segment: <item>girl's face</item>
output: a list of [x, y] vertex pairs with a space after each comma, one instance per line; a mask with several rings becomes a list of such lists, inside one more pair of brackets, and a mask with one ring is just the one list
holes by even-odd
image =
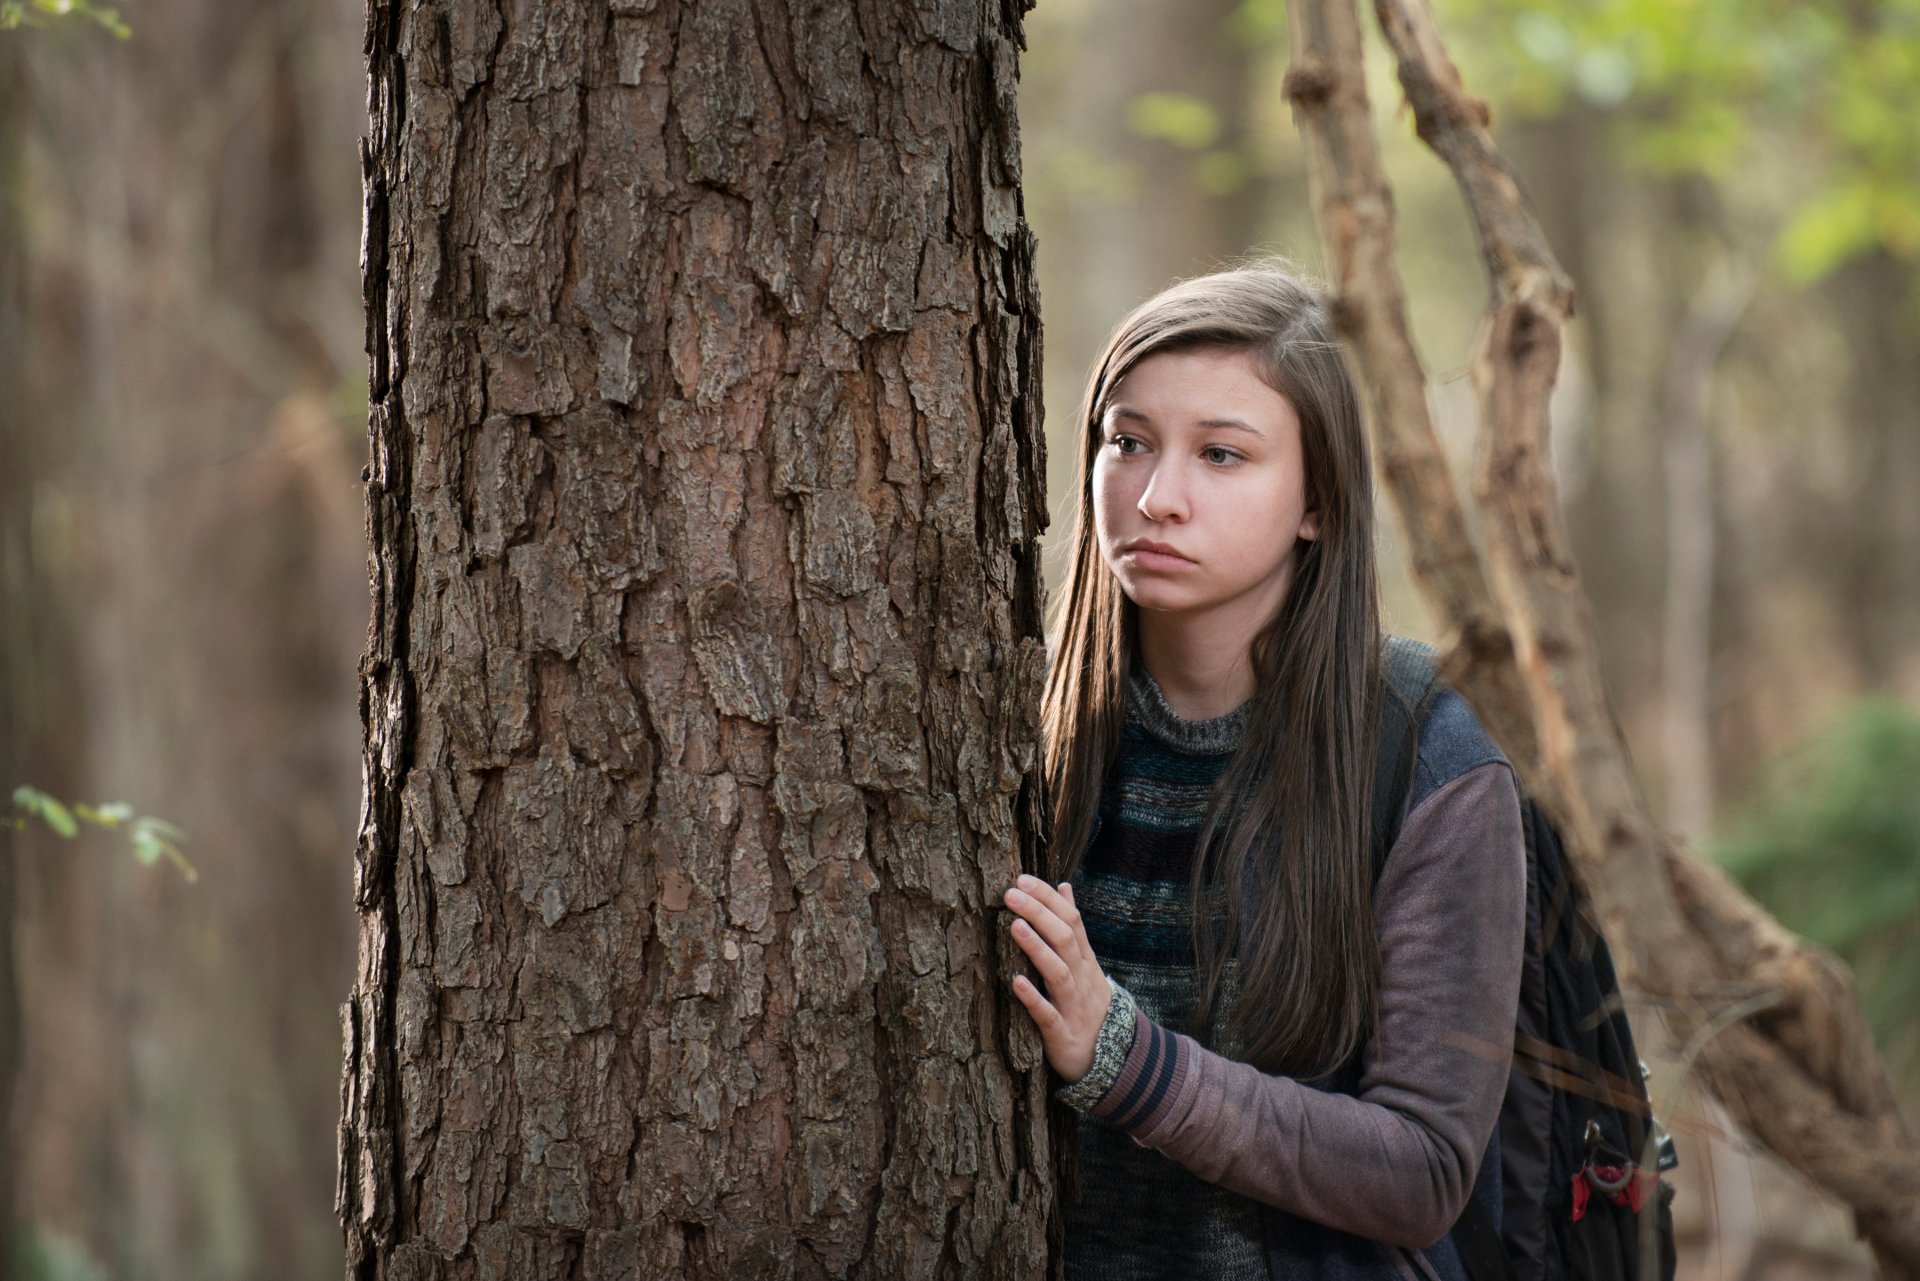
[[1306, 511], [1301, 426], [1293, 404], [1257, 376], [1250, 355], [1227, 348], [1155, 353], [1136, 364], [1110, 392], [1091, 475], [1096, 533], [1102, 556], [1129, 599], [1143, 610], [1231, 618], [1257, 628], [1278, 610], [1294, 577], [1297, 540], [1317, 538], [1320, 515]]

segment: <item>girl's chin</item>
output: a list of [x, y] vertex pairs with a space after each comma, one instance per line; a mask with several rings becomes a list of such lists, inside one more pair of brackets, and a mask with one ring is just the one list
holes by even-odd
[[1157, 613], [1180, 613], [1189, 612], [1207, 603], [1194, 598], [1192, 592], [1184, 592], [1164, 590], [1156, 584], [1143, 584], [1134, 589], [1123, 586], [1123, 590], [1131, 602], [1141, 610]]

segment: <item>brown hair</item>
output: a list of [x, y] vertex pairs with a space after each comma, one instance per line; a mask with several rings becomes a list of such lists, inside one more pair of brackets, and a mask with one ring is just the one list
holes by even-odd
[[1296, 575], [1284, 603], [1250, 647], [1256, 684], [1243, 741], [1214, 788], [1195, 850], [1192, 899], [1199, 988], [1191, 1028], [1210, 1027], [1229, 957], [1240, 964], [1240, 992], [1229, 1014], [1245, 1058], [1265, 1070], [1307, 1078], [1328, 1074], [1358, 1051], [1373, 1027], [1380, 964], [1372, 914], [1371, 803], [1381, 679], [1370, 457], [1354, 389], [1320, 292], [1287, 262], [1267, 261], [1176, 283], [1139, 306], [1118, 325], [1093, 371], [1082, 403], [1071, 558], [1053, 629], [1053, 654], [1043, 702], [1044, 773], [1052, 815], [1051, 848], [1056, 880], [1072, 876], [1091, 838], [1102, 792], [1120, 745], [1137, 613], [1100, 555], [1093, 522], [1091, 480], [1107, 398], [1123, 376], [1151, 353], [1205, 349], [1245, 351], [1262, 380], [1289, 400], [1300, 418], [1307, 508], [1320, 514], [1318, 538], [1298, 542]]

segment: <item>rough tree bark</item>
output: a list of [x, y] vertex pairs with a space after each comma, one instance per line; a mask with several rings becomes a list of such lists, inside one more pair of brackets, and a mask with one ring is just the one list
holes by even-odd
[[[1473, 214], [1495, 295], [1473, 364], [1484, 432], [1476, 496], [1485, 517], [1490, 579], [1525, 692], [1518, 701], [1502, 701], [1491, 681], [1467, 679], [1464, 687], [1562, 828], [1621, 961], [1622, 977], [1659, 1001], [1697, 1058], [1709, 1087], [1743, 1126], [1786, 1161], [1848, 1203], [1888, 1278], [1920, 1277], [1920, 1163], [1839, 961], [1787, 933], [1717, 870], [1693, 857], [1653, 822], [1641, 797], [1599, 674], [1591, 611], [1569, 552], [1546, 455], [1547, 405], [1573, 295], [1489, 135], [1485, 104], [1466, 93], [1421, 0], [1374, 0], [1421, 136], [1451, 167]], [[1295, 61], [1286, 88], [1310, 145], [1316, 208], [1339, 301], [1337, 315], [1365, 379], [1404, 388], [1403, 405], [1425, 381], [1406, 336], [1393, 253], [1391, 203], [1372, 138], [1354, 0], [1314, 0], [1291, 7]], [[1436, 613], [1456, 630], [1457, 664], [1470, 679], [1488, 656], [1471, 638], [1486, 627], [1482, 613], [1461, 609], [1448, 581], [1421, 571]], [[1414, 473], [1387, 471], [1403, 505], [1449, 514], [1457, 498], [1438, 455]], [[1479, 563], [1463, 536], [1432, 552], [1429, 564]], [[1382, 434], [1405, 432], [1394, 405], [1375, 402]], [[1519, 742], [1504, 737], [1517, 724], [1535, 732]]]
[[1013, 102], [1022, 13], [1015, 3], [825, 6], [777, 0], [376, 1], [369, 10], [370, 113], [363, 268], [372, 372], [368, 508], [374, 598], [363, 684], [365, 802], [356, 863], [361, 962], [345, 1021], [340, 1205], [351, 1277], [370, 1278], [1039, 1277], [1056, 1231], [1044, 1068], [1004, 981], [1014, 959], [996, 914], [998, 889], [1038, 859], [1034, 748], [1041, 667], [1039, 337]]

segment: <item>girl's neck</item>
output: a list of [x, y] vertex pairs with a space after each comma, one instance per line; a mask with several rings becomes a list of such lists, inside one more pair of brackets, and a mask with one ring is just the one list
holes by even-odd
[[1254, 676], [1249, 654], [1251, 637], [1222, 636], [1217, 620], [1192, 619], [1166, 614], [1142, 614], [1138, 620], [1138, 657], [1162, 692], [1170, 709], [1183, 720], [1210, 720], [1233, 712], [1254, 693]]

